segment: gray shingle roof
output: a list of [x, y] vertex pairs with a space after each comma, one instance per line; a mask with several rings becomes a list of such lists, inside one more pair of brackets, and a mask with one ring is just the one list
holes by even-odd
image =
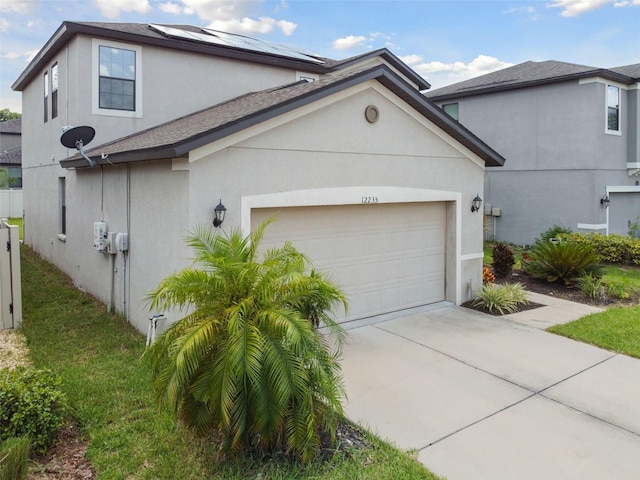
[[627, 84], [635, 82], [634, 76], [639, 74], [640, 64], [632, 65], [610, 69], [606, 69], [550, 60], [550, 61], [537, 62], [529, 61], [488, 74], [444, 87], [425, 93], [428, 98], [439, 101], [448, 98], [453, 98], [538, 85], [594, 76], [601, 76]]
[[16, 119], [0, 122], [0, 133], [9, 134], [21, 134], [21, 117]]
[[[84, 152], [99, 164], [116, 163], [186, 157], [189, 151], [260, 123], [347, 88], [369, 80], [377, 80], [402, 98], [419, 112], [486, 161], [488, 165], [501, 165], [505, 162], [502, 157], [461, 125], [453, 120], [385, 65], [358, 70], [347, 70], [336, 73], [315, 82], [298, 82], [257, 92], [249, 93], [231, 100], [157, 126], [93, 148]], [[60, 162], [63, 167], [86, 167], [87, 163], [79, 154]], [[101, 158], [103, 153], [109, 155], [107, 161]]]
[[0, 152], [0, 165], [21, 165], [21, 147], [20, 147], [2, 152]]
[[[22, 91], [39, 74], [40, 66], [49, 63], [61, 48], [77, 35], [81, 34], [93, 37], [98, 37], [187, 51], [208, 55], [242, 60], [250, 62], [274, 65], [314, 73], [325, 74], [349, 67], [358, 60], [366, 59], [372, 56], [382, 57], [413, 81], [422, 90], [429, 88], [429, 84], [394, 55], [386, 49], [379, 50], [343, 60], [335, 60], [319, 57], [324, 63], [310, 62], [298, 59], [226, 46], [207, 44], [167, 37], [143, 23], [67, 22], [61, 25], [12, 85], [13, 90]], [[169, 27], [201, 33], [200, 27], [185, 25], [163, 25]]]

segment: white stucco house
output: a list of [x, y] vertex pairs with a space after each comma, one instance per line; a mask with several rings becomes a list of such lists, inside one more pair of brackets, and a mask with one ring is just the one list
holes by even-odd
[[[188, 26], [64, 22], [13, 85], [23, 94], [23, 157], [25, 242], [72, 277], [73, 281], [125, 316], [139, 329], [145, 332], [150, 314], [144, 296], [165, 276], [188, 265], [191, 253], [184, 241], [186, 233], [197, 225], [211, 224], [219, 201], [228, 209], [219, 234], [237, 227], [248, 233], [269, 216], [278, 218], [267, 230], [265, 246], [289, 240], [343, 285], [351, 306], [343, 321], [356, 321], [409, 312], [443, 301], [459, 304], [469, 299], [482, 283], [482, 215], [471, 208], [474, 197], [482, 197], [485, 167], [503, 165], [504, 158], [421, 94], [430, 85], [385, 48], [339, 62], [250, 38]], [[75, 150], [59, 144], [63, 126], [93, 126], [96, 138], [83, 150], [93, 166]], [[128, 248], [94, 249], [94, 224], [102, 221], [107, 232], [128, 234]], [[178, 318], [176, 313], [168, 312], [169, 322]]]

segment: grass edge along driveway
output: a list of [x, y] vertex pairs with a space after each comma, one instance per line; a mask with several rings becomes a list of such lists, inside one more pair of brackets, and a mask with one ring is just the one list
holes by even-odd
[[619, 353], [625, 354], [640, 359], [640, 306], [634, 307], [613, 307], [599, 313], [588, 315], [572, 322], [550, 327], [547, 331], [561, 335]]

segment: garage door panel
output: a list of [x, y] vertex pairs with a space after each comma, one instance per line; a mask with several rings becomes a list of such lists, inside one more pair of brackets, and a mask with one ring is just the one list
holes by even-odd
[[404, 204], [355, 205], [324, 207], [291, 207], [279, 209], [252, 209], [252, 225], [255, 229], [264, 219], [275, 215], [278, 220], [267, 228], [263, 242], [263, 249], [281, 245], [288, 240], [311, 259], [316, 268], [327, 273], [342, 286], [351, 306], [345, 320], [359, 319], [444, 300], [445, 203], [411, 203]]

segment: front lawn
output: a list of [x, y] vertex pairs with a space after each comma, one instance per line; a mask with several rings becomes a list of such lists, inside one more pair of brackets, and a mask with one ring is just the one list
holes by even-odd
[[149, 368], [139, 361], [145, 347], [145, 338], [120, 317], [106, 313], [105, 306], [89, 295], [74, 288], [69, 278], [43, 260], [28, 247], [22, 247], [23, 300], [24, 310], [23, 330], [33, 363], [40, 368], [51, 368], [62, 377], [63, 387], [73, 410], [74, 419], [88, 443], [87, 456], [93, 464], [98, 478], [173, 479], [337, 479], [437, 479], [409, 454], [399, 451], [365, 432], [364, 437], [371, 447], [343, 448], [329, 460], [314, 462], [306, 466], [279, 455], [272, 458], [243, 458], [222, 463], [216, 462], [217, 446], [213, 440], [201, 441], [174, 424], [171, 415], [157, 410], [153, 401]]
[[616, 352], [640, 358], [640, 306], [635, 307], [614, 307], [600, 313], [592, 314], [567, 324], [550, 327], [548, 331]]

